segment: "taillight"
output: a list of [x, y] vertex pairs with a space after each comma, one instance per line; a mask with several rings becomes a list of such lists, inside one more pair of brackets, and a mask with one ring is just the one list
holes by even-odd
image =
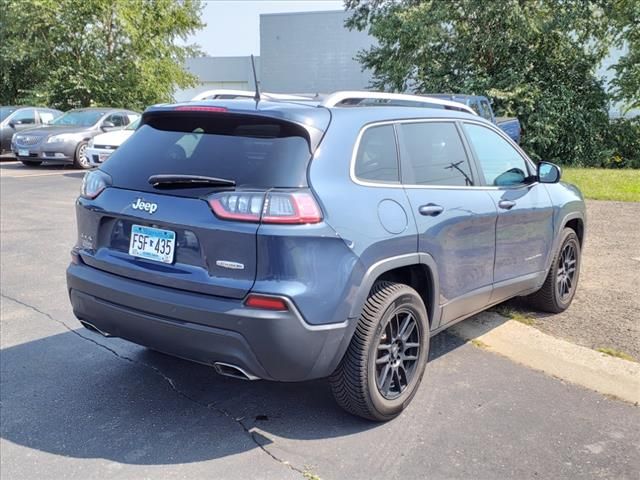
[[307, 191], [284, 192], [280, 191], [273, 191], [265, 193], [247, 192], [226, 192], [216, 194], [209, 199], [209, 203], [215, 215], [222, 219], [252, 222], [260, 222], [270, 224], [309, 224], [322, 222], [322, 213], [312, 194]]
[[111, 185], [111, 177], [100, 170], [94, 170], [85, 174], [82, 182], [80, 195], [87, 199], [94, 199], [106, 188]]
[[267, 296], [256, 294], [250, 294], [247, 298], [245, 302], [245, 306], [253, 308], [269, 310], [282, 311], [288, 310], [288, 307], [286, 303], [283, 299], [276, 297]]

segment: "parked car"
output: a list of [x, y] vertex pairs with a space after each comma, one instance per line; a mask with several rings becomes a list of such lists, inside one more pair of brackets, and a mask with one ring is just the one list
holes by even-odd
[[473, 109], [477, 114], [496, 125], [511, 137], [515, 142], [519, 144], [521, 140], [521, 125], [517, 117], [495, 117], [491, 104], [487, 97], [474, 95], [450, 94], [431, 94], [428, 96], [445, 99], [464, 104]]
[[53, 120], [49, 124], [39, 128], [34, 128], [15, 134], [12, 140], [12, 150], [16, 156], [24, 165], [29, 166], [39, 165], [44, 161], [51, 161], [72, 163], [77, 167], [86, 169], [91, 166], [85, 154], [89, 140], [98, 134], [108, 131], [123, 128], [138, 118], [140, 114], [129, 110], [108, 108], [85, 108], [71, 110]]
[[25, 129], [47, 124], [52, 120], [64, 113], [55, 109], [27, 106], [0, 106], [0, 154], [11, 152], [11, 139], [14, 134]]
[[134, 133], [140, 122], [140, 117], [123, 129], [100, 134], [94, 137], [90, 140], [85, 154], [88, 159], [91, 166], [95, 167], [107, 160], [112, 153]]
[[505, 133], [481, 117], [456, 110], [392, 106], [407, 98], [387, 94], [387, 107], [340, 107], [349, 96], [337, 92], [315, 105], [278, 101], [235, 100], [154, 106], [146, 111], [136, 132], [98, 168], [86, 174], [76, 206], [78, 237], [67, 272], [67, 284], [74, 313], [84, 326], [103, 335], [120, 337], [162, 352], [213, 366], [222, 375], [251, 380], [301, 381], [328, 377], [337, 402], [352, 414], [379, 421], [393, 419], [410, 403], [421, 381], [429, 353], [430, 337], [457, 322], [511, 297], [524, 296], [542, 311], [561, 312], [569, 306], [576, 291], [585, 231], [585, 206], [578, 188], [560, 182], [560, 168], [542, 161], [537, 167]]

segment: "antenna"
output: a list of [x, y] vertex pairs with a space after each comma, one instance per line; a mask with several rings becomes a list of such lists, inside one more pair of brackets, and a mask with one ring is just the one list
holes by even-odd
[[257, 77], [256, 69], [255, 65], [254, 56], [255, 55], [251, 54], [251, 64], [253, 73], [255, 89], [255, 93], [254, 98], [256, 102], [256, 104], [260, 101], [261, 97], [260, 96], [260, 92]]

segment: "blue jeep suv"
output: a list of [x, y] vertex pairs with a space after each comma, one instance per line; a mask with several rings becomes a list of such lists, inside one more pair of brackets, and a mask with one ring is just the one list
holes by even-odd
[[536, 167], [519, 147], [491, 123], [443, 102], [419, 108], [389, 101], [365, 106], [343, 97], [312, 101], [219, 100], [150, 107], [143, 115], [140, 127], [99, 169], [87, 173], [76, 205], [78, 236], [66, 277], [73, 311], [84, 326], [107, 336], [117, 336], [165, 353], [215, 367], [219, 374], [253, 380], [300, 381], [328, 377], [337, 402], [352, 414], [383, 422], [397, 416], [415, 395], [426, 367], [430, 337], [455, 323], [511, 297], [525, 296], [538, 308], [551, 312], [565, 311], [575, 294], [585, 233], [585, 205], [576, 187], [560, 182], [560, 168], [543, 161]]

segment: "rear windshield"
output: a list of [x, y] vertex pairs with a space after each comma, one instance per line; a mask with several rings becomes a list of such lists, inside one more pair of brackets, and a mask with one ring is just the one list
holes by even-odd
[[[162, 193], [147, 182], [150, 176], [160, 174], [199, 175], [233, 180], [238, 188], [245, 188], [302, 187], [307, 186], [306, 169], [311, 156], [305, 130], [300, 126], [270, 118], [222, 114], [189, 114], [172, 113], [149, 118], [105, 163], [101, 169], [112, 175], [114, 187]], [[215, 187], [204, 187], [172, 188], [169, 193], [179, 195], [200, 195]]]

